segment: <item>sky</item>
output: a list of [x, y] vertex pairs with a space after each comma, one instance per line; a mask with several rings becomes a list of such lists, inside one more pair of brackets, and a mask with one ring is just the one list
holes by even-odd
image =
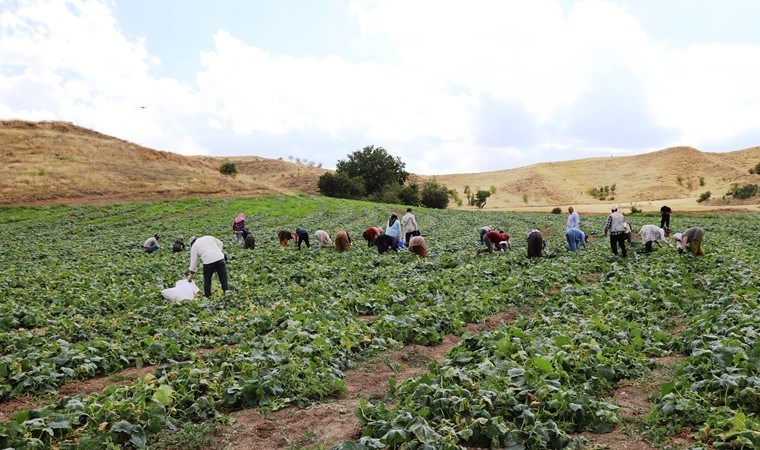
[[760, 1], [751, 0], [260, 0], [0, 0], [0, 120], [66, 121], [151, 148], [189, 155], [231, 156], [246, 155], [309, 161], [329, 169], [349, 154], [371, 144], [401, 158], [409, 172], [428, 175], [502, 170], [550, 161], [639, 154], [685, 144], [709, 152], [733, 151], [760, 145]]

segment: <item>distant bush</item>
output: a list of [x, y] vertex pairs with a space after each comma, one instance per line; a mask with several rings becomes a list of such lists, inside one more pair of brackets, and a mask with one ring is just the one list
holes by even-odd
[[599, 200], [607, 200], [609, 196], [611, 200], [614, 199], [614, 195], [616, 190], [616, 184], [612, 184], [611, 186], [607, 185], [597, 187], [593, 187], [588, 190], [588, 194], [595, 198]]
[[436, 180], [433, 179], [426, 182], [423, 187], [421, 194], [421, 202], [423, 206], [431, 208], [445, 209], [448, 205], [449, 199], [449, 191], [447, 185], [438, 184]]
[[730, 190], [725, 194], [733, 197], [737, 199], [747, 199], [757, 195], [760, 186], [753, 184], [746, 184], [740, 187], [737, 183], [733, 183]]
[[699, 179], [699, 184], [700, 186], [704, 186], [705, 184], [705, 180], [703, 176], [700, 176]]
[[554, 214], [561, 214], [562, 212], [561, 208], [557, 207], [556, 207], [552, 209], [551, 213]]
[[225, 175], [233, 175], [238, 173], [237, 166], [236, 168], [236, 163], [232, 162], [226, 162], [222, 163], [219, 169], [220, 173], [224, 174]]
[[350, 177], [341, 173], [326, 172], [318, 179], [318, 188], [322, 194], [330, 197], [354, 199], [361, 199], [365, 194], [364, 180], [360, 177]]
[[711, 192], [709, 191], [707, 191], [701, 194], [700, 194], [697, 200], [698, 203], [701, 203], [707, 200], [711, 197]]
[[631, 208], [630, 213], [633, 214], [641, 213], [644, 211], [636, 206], [637, 205], [632, 205]]
[[757, 163], [754, 167], [749, 169], [749, 173], [752, 174], [760, 174], [760, 163]]

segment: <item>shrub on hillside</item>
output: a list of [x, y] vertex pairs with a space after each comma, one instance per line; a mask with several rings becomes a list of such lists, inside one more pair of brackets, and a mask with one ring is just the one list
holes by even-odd
[[438, 184], [437, 181], [434, 179], [426, 182], [423, 187], [421, 195], [421, 204], [426, 207], [431, 208], [444, 209], [448, 206], [449, 198], [449, 191], [446, 185]]
[[711, 197], [711, 193], [710, 191], [706, 191], [699, 196], [697, 200], [698, 203], [701, 203], [707, 200]]
[[725, 194], [731, 196], [737, 199], [747, 199], [757, 195], [760, 186], [753, 184], [746, 184], [740, 187], [737, 183], [733, 183], [730, 190]]
[[562, 212], [561, 208], [557, 207], [556, 207], [552, 209], [551, 213], [554, 214], [561, 214]]
[[222, 163], [219, 169], [220, 173], [224, 174], [225, 175], [233, 175], [238, 173], [237, 166], [236, 168], [236, 163], [232, 162], [226, 162]]

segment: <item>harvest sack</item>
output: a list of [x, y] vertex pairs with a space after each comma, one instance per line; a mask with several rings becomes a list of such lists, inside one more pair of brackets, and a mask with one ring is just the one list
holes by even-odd
[[188, 283], [187, 279], [182, 279], [176, 282], [175, 287], [162, 290], [161, 293], [165, 299], [177, 302], [193, 299], [196, 293], [201, 290], [196, 286], [194, 281]]

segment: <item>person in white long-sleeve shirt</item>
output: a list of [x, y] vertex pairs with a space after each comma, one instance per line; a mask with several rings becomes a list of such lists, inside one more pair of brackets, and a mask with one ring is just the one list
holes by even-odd
[[191, 250], [188, 280], [190, 282], [197, 271], [198, 259], [203, 263], [204, 291], [204, 296], [211, 297], [211, 282], [214, 271], [218, 275], [222, 288], [225, 293], [228, 289], [228, 283], [225, 256], [223, 252], [223, 243], [218, 239], [209, 235], [198, 238], [194, 237], [190, 239]]
[[580, 228], [580, 220], [579, 215], [571, 205], [568, 209], [568, 215], [566, 228], [569, 229], [576, 228]]

